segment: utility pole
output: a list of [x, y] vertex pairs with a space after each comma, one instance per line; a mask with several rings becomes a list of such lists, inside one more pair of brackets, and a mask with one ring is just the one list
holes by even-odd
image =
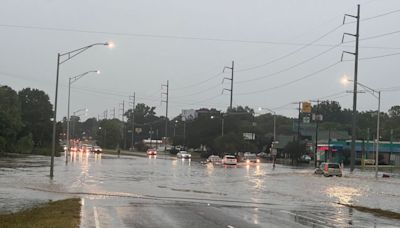
[[110, 109], [110, 113], [112, 110], [113, 115], [113, 119], [115, 119], [115, 115], [116, 113], [115, 106], [111, 111]]
[[105, 110], [103, 113], [103, 118], [106, 119], [108, 118], [108, 110]]
[[[299, 102], [298, 105], [298, 122], [297, 137], [297, 155], [301, 154], [300, 153], [300, 125], [301, 121], [300, 123], [301, 106], [301, 102]], [[293, 155], [292, 157], [292, 166], [293, 164]], [[297, 156], [296, 157], [297, 159]]]
[[135, 105], [136, 100], [135, 91], [133, 95], [134, 96], [130, 96], [130, 99], [132, 99], [132, 103], [131, 101], [132, 107], [132, 119], [131, 117], [132, 125], [132, 129], [131, 142], [131, 147], [133, 152], [134, 150], [134, 134], [135, 130], [134, 119], [135, 109], [136, 103]]
[[319, 100], [317, 100], [317, 108], [315, 116], [315, 118], [314, 118], [316, 123], [315, 140], [314, 157], [314, 163], [315, 169], [317, 166], [317, 160], [318, 144], [318, 137], [319, 123], [320, 119], [319, 110]]
[[165, 122], [165, 141], [164, 146], [165, 144], [164, 151], [165, 152], [166, 152], [166, 148], [168, 133], [168, 111], [169, 93], [169, 82], [167, 79], [167, 84], [163, 84], [162, 83], [161, 88], [166, 88], [166, 92], [162, 92], [161, 96], [162, 95], [165, 95], [165, 100], [160, 101], [166, 103], [166, 107]]
[[228, 91], [230, 92], [230, 110], [232, 110], [233, 93], [233, 89], [234, 75], [234, 61], [232, 61], [232, 66], [230, 67], [225, 66], [223, 69], [223, 73], [225, 70], [226, 69], [230, 69], [231, 71], [231, 78], [224, 77], [223, 81], [224, 80], [230, 80], [231, 82], [231, 84], [230, 89], [228, 89], [224, 88], [223, 91], [227, 90]]
[[352, 129], [352, 141], [351, 146], [350, 167], [350, 171], [353, 172], [355, 165], [355, 154], [356, 130], [357, 100], [357, 88], [358, 80], [357, 82], [358, 74], [358, 67], [359, 45], [359, 36], [360, 14], [360, 6], [358, 3], [357, 8], [357, 14], [356, 16], [347, 14], [345, 14], [343, 22], [344, 25], [346, 18], [347, 17], [351, 17], [356, 19], [357, 20], [356, 25], [357, 23], [356, 30], [356, 34], [346, 33], [344, 33], [342, 39], [342, 43], [343, 43], [345, 35], [349, 35], [355, 37], [355, 52], [353, 52], [343, 51], [342, 56], [342, 61], [343, 59], [343, 54], [349, 54], [354, 55], [355, 59], [354, 74], [354, 78], [353, 83], [354, 81], [353, 98], [353, 108]]
[[124, 117], [125, 107], [125, 102], [123, 99], [123, 102], [119, 104], [120, 106], [120, 111], [122, 111], [121, 115], [122, 125], [122, 139], [124, 143], [124, 145], [123, 149], [127, 148], [126, 147], [126, 144], [125, 129]]

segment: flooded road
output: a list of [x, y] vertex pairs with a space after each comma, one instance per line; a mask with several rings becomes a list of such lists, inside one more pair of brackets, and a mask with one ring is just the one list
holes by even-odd
[[178, 160], [173, 157], [147, 157], [100, 155], [81, 153], [73, 153], [67, 165], [64, 157], [56, 158], [55, 175], [53, 180], [49, 180], [49, 157], [31, 156], [20, 158], [0, 158], [0, 213], [13, 212], [43, 202], [71, 197], [81, 197], [83, 206], [81, 227], [352, 227], [399, 227], [400, 221], [377, 216], [352, 209], [340, 204], [351, 204], [400, 212], [400, 180], [395, 178], [375, 180], [372, 175], [358, 174], [346, 174], [344, 178], [315, 176], [312, 169], [299, 169], [278, 165], [273, 169], [271, 164], [267, 163], [233, 166], [231, 167], [204, 165], [197, 161]]

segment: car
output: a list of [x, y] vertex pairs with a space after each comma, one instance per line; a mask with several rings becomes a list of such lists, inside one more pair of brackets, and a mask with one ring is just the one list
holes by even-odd
[[147, 150], [147, 155], [157, 155], [157, 150], [153, 148], [151, 148]]
[[342, 171], [340, 166], [339, 163], [328, 163], [322, 162], [319, 167], [315, 169], [314, 173], [316, 174], [323, 175], [326, 177], [331, 176], [337, 176], [341, 177], [342, 175]]
[[245, 161], [247, 163], [253, 162], [254, 163], [259, 163], [260, 161], [255, 154], [251, 153], [245, 153], [243, 157], [243, 161]]
[[92, 148], [92, 152], [97, 153], [102, 153], [102, 148], [98, 146], [93, 146]]
[[210, 155], [207, 160], [207, 162], [215, 164], [217, 163], [221, 163], [222, 161], [220, 157], [216, 155]]
[[235, 156], [231, 155], [225, 155], [222, 160], [222, 164], [227, 165], [237, 165], [237, 158]]
[[192, 158], [191, 157], [191, 154], [190, 154], [186, 151], [181, 151], [177, 153], [177, 158], [188, 159]]
[[263, 158], [268, 158], [268, 154], [265, 152], [261, 152], [257, 154], [258, 157]]
[[310, 162], [312, 160], [310, 156], [308, 155], [302, 155], [300, 158], [300, 162]]

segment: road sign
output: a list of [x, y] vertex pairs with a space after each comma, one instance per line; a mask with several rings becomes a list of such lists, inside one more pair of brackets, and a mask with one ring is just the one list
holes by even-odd
[[312, 110], [311, 103], [309, 102], [302, 102], [302, 112], [305, 113], [311, 113], [311, 108]]

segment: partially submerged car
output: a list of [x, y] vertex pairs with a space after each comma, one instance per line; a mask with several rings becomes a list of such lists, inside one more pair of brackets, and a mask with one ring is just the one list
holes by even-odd
[[316, 174], [323, 175], [326, 177], [331, 176], [337, 176], [341, 177], [342, 175], [342, 171], [340, 166], [339, 163], [327, 163], [323, 162], [325, 163], [321, 163], [319, 167], [315, 169], [314, 173]]

